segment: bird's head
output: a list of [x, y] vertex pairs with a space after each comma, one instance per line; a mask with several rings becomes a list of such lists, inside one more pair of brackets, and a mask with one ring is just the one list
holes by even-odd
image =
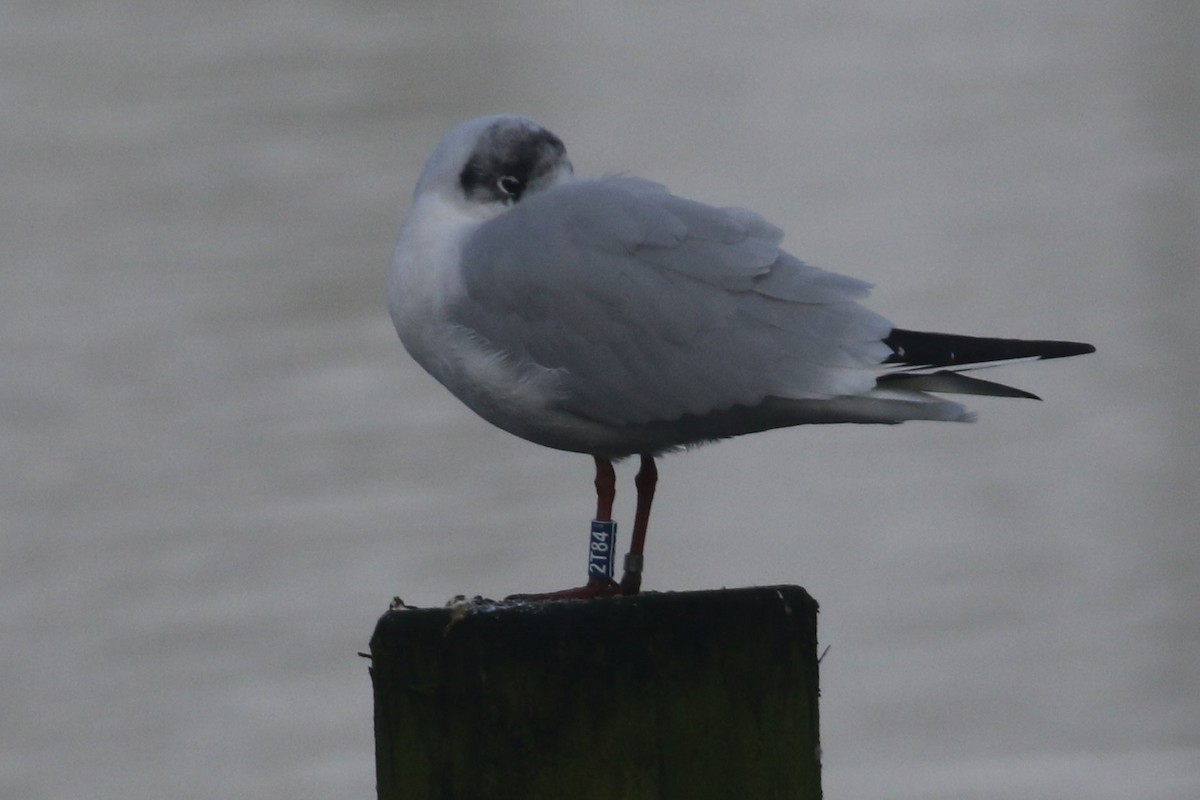
[[495, 216], [528, 195], [549, 187], [572, 174], [573, 169], [562, 141], [555, 135], [530, 119], [514, 116], [490, 116], [476, 119], [458, 125], [443, 138], [425, 165], [414, 194], [414, 202], [429, 194], [434, 194], [477, 215]]

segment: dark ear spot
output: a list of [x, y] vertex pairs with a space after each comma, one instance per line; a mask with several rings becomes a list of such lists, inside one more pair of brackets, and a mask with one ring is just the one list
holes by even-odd
[[520, 200], [531, 187], [536, 187], [538, 180], [554, 172], [565, 160], [565, 147], [555, 135], [543, 129], [502, 121], [484, 133], [460, 174], [459, 181], [461, 189], [467, 198], [479, 202], [498, 202], [510, 205]]

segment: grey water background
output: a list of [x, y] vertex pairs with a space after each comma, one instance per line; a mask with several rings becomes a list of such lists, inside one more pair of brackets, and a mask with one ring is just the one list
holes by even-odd
[[[1200, 627], [1197, 376], [1200, 6], [1191, 2], [595, 3], [571, 9], [549, 2], [15, 2], [0, 8], [0, 790], [3, 798], [373, 797], [370, 684], [360, 651], [392, 596], [431, 606], [457, 595], [557, 589], [582, 579], [591, 487], [590, 459], [537, 448], [481, 423], [407, 359], [388, 321], [383, 290], [396, 224], [426, 155], [451, 125], [484, 112], [529, 113], [563, 137], [580, 174], [629, 170], [711, 203], [752, 207], [787, 229], [787, 247], [810, 262], [877, 282], [871, 306], [907, 327], [1093, 341], [1097, 355], [994, 373], [1046, 397], [1045, 402], [977, 400], [978, 424], [808, 428], [754, 436], [665, 458], [648, 548], [647, 587], [659, 591], [798, 582], [821, 601], [823, 778], [829, 798], [1177, 798], [1200, 796]], [[619, 513], [628, 532], [632, 468], [622, 466]]]

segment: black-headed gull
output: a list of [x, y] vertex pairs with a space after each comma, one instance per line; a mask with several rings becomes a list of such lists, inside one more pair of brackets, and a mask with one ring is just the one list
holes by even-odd
[[[396, 250], [388, 288], [391, 315], [402, 342], [414, 359], [477, 414], [508, 432], [545, 446], [594, 456], [598, 502], [586, 586], [554, 596], [588, 596], [639, 591], [645, 534], [656, 480], [655, 456], [692, 445], [773, 428], [819, 423], [897, 423], [909, 420], [970, 421], [974, 416], [962, 406], [929, 392], [1034, 397], [1025, 391], [961, 374], [964, 369], [1014, 360], [1055, 358], [1093, 352], [1091, 344], [970, 337], [903, 330], [856, 302], [868, 294], [868, 283], [809, 266], [779, 248], [783, 232], [750, 210], [714, 207], [673, 195], [661, 185], [633, 177], [576, 178], [561, 139], [531, 120], [513, 116], [490, 116], [459, 124], [439, 143], [420, 175]], [[632, 543], [621, 583], [614, 582], [606, 543], [612, 541], [613, 460], [636, 454], [641, 460]]]

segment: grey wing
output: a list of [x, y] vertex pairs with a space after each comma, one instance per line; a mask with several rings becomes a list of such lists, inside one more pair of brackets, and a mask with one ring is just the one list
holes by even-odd
[[819, 399], [870, 392], [889, 348], [882, 343], [892, 325], [854, 301], [867, 293], [870, 285], [806, 265], [778, 248], [783, 233], [754, 213], [739, 209], [719, 209], [670, 195], [663, 187], [629, 177], [573, 181], [529, 197], [483, 226], [465, 245], [463, 258], [464, 298], [454, 312], [456, 320], [509, 359], [554, 371], [560, 391], [559, 407], [585, 418], [612, 425], [650, 423], [758, 404], [768, 397]]

